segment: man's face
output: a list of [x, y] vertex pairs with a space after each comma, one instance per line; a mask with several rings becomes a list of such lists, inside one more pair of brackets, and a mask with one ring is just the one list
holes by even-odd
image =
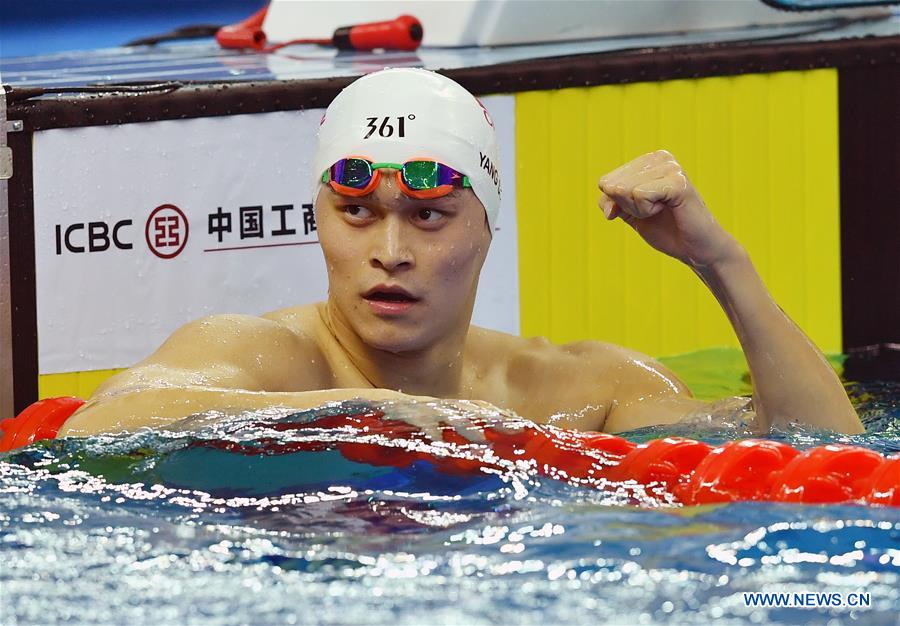
[[378, 187], [371, 194], [358, 198], [337, 194], [328, 185], [320, 186], [316, 201], [317, 227], [328, 270], [330, 300], [349, 325], [366, 344], [379, 349], [397, 353], [425, 349], [448, 336], [466, 330], [470, 321], [479, 275], [491, 241], [483, 207], [471, 189], [456, 189], [450, 195], [433, 200], [416, 200], [402, 193], [396, 183], [396, 170], [383, 169]]

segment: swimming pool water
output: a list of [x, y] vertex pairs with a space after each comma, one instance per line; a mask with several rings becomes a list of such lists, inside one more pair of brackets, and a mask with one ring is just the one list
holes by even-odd
[[[321, 412], [289, 417], [268, 412], [230, 417], [192, 434], [146, 432], [123, 436], [44, 442], [0, 457], [0, 622], [4, 624], [466, 624], [811, 623], [897, 624], [900, 607], [900, 510], [892, 508], [751, 503], [685, 508], [654, 500], [634, 491], [574, 485], [517, 468], [471, 476], [448, 476], [426, 461], [401, 469], [350, 462], [326, 444], [318, 450], [266, 455], [244, 453], [250, 445], [287, 445], [293, 434], [258, 428], [259, 421], [310, 419]], [[900, 383], [847, 384], [867, 428], [865, 435], [846, 437], [795, 428], [778, 431], [772, 437], [802, 448], [840, 440], [891, 454], [900, 450]], [[793, 608], [747, 607], [743, 592], [851, 593], [868, 592], [869, 607]], [[627, 436], [636, 441], [677, 433], [716, 443], [740, 436], [739, 427], [705, 428], [696, 424], [642, 429]], [[720, 368], [721, 381], [708, 381], [710, 393], [739, 393], [748, 383], [733, 371]], [[359, 433], [322, 433], [323, 444], [346, 441]]]

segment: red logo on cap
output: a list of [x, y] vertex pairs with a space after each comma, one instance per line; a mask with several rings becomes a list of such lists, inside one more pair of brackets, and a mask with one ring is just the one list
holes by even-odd
[[486, 120], [493, 129], [494, 124], [487, 110], [481, 101], [476, 97], [477, 102], [482, 109]]

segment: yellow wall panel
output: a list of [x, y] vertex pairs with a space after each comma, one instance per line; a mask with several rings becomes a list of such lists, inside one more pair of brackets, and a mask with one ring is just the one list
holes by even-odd
[[[772, 74], [770, 81], [772, 93], [767, 103], [769, 110], [769, 146], [779, 148], [768, 152], [768, 206], [773, 227], [769, 233], [771, 261], [782, 269], [790, 268], [794, 270], [769, 272], [767, 283], [774, 293], [778, 293], [778, 301], [784, 309], [799, 319], [805, 319], [806, 301], [803, 292], [807, 285], [803, 271], [806, 249], [803, 233], [805, 224], [802, 176], [806, 170], [804, 162], [809, 148], [802, 143], [802, 97], [797, 84], [797, 73]], [[789, 116], [782, 114], [786, 110], [795, 112]]]
[[729, 155], [730, 159], [741, 163], [741, 175], [734, 179], [733, 194], [742, 210], [736, 213], [734, 223], [734, 233], [749, 252], [760, 275], [768, 283], [771, 267], [770, 232], [777, 221], [773, 222], [768, 191], [769, 172], [768, 159], [769, 110], [767, 102], [767, 75], [750, 75], [734, 83], [734, 116], [743, 122], [739, 125], [734, 125], [730, 132], [735, 138], [733, 145], [738, 146], [738, 150]]
[[[715, 77], [695, 82], [696, 90], [694, 121], [696, 125], [696, 160], [694, 164], [681, 163], [721, 225], [730, 232], [734, 232], [734, 209], [735, 195], [733, 191], [736, 165], [733, 160], [734, 144], [730, 131], [735, 123], [733, 112], [732, 78]], [[729, 323], [713, 296], [705, 287], [699, 288], [695, 285], [693, 289], [698, 315], [694, 322], [698, 327], [698, 347], [726, 345], [737, 345]], [[678, 159], [679, 152], [672, 150]], [[677, 309], [677, 301], [673, 305]]]
[[[685, 298], [682, 294], [693, 293], [697, 277], [682, 264], [655, 254], [656, 261], [660, 266], [660, 280], [659, 293], [662, 309], [659, 320], [661, 336], [655, 354], [675, 354], [685, 351], [684, 346], [699, 345], [699, 329], [695, 323], [699, 304], [696, 298]], [[692, 81], [680, 80], [661, 83], [660, 97], [664, 104], [659, 111], [659, 146], [666, 146], [684, 163], [696, 163], [697, 156], [696, 143], [696, 90]], [[669, 309], [670, 303], [678, 301], [681, 309], [678, 315], [673, 315]]]
[[803, 179], [805, 254], [806, 304], [807, 313], [805, 329], [824, 346], [833, 346], [829, 351], [840, 352], [842, 333], [839, 308], [836, 315], [829, 309], [819, 311], [822, 302], [841, 302], [841, 288], [839, 178], [838, 174], [839, 152], [837, 133], [824, 133], [821, 129], [838, 127], [837, 72], [810, 72], [802, 75], [805, 85], [801, 116], [804, 120], [802, 142], [808, 148]]
[[38, 382], [38, 394], [40, 399], [63, 396], [73, 396], [85, 399], [89, 398], [100, 384], [113, 375], [124, 370], [120, 369], [101, 370], [40, 375]]
[[516, 113], [532, 121], [526, 125], [516, 125], [516, 136], [517, 198], [527, 196], [532, 210], [518, 212], [519, 244], [532, 252], [528, 254], [519, 254], [519, 274], [529, 276], [529, 290], [520, 293], [521, 325], [533, 328], [548, 328], [550, 316], [548, 251], [544, 241], [550, 218], [549, 166], [546, 159], [549, 140], [549, 125], [537, 122], [547, 120], [550, 101], [550, 92], [534, 92], [526, 98], [517, 98]]
[[[570, 211], [584, 211], [586, 218], [587, 237], [585, 241], [589, 270], [587, 285], [596, 288], [580, 288], [585, 292], [588, 303], [587, 314], [587, 337], [624, 336], [626, 320], [609, 302], [608, 293], [622, 293], [624, 289], [624, 238], [615, 236], [611, 229], [605, 227], [605, 219], [597, 204], [599, 171], [608, 171], [619, 164], [624, 138], [624, 133], [622, 124], [609, 124], [609, 120], [621, 119], [624, 106], [624, 90], [583, 89], [578, 91], [585, 94], [588, 111], [583, 139], [587, 145], [585, 176], [584, 183], [590, 190], [584, 204], [570, 207]], [[539, 335], [544, 334], [536, 329], [532, 330], [523, 323], [521, 332], [525, 335]], [[520, 295], [529, 277], [525, 274], [520, 274]], [[516, 98], [528, 98], [530, 94], [522, 94]], [[524, 125], [518, 122], [517, 112], [517, 128], [521, 129]], [[520, 202], [519, 215], [524, 213]], [[522, 199], [517, 193], [517, 202]], [[525, 255], [520, 251], [520, 257]]]
[[837, 71], [822, 70], [686, 80], [521, 93], [516, 95], [517, 181], [522, 335], [542, 335], [561, 343], [586, 338], [611, 341], [654, 355], [674, 354], [710, 347], [739, 345], [729, 322], [710, 292], [687, 267], [651, 249], [622, 221], [606, 222], [596, 204], [598, 177], [642, 153], [665, 147], [676, 155], [720, 223], [743, 243], [777, 301], [825, 352], [841, 351], [837, 114]]
[[[660, 276], [659, 263], [655, 256], [643, 253], [645, 246], [638, 237], [626, 237], [623, 251], [624, 285], [625, 334], [622, 342], [630, 346], [657, 345], [660, 340], [659, 324], [661, 309], [659, 295]], [[656, 149], [659, 122], [660, 94], [660, 85], [656, 83], [637, 83], [625, 89], [622, 115], [623, 137], [623, 149], [619, 159], [620, 163], [629, 160], [628, 154], [632, 152], [644, 153]], [[615, 223], [606, 223], [605, 228], [617, 228], [625, 224]], [[595, 179], [606, 172], [596, 172]]]

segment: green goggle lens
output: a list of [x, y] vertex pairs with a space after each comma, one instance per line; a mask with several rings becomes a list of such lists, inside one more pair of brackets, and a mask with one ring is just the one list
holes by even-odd
[[435, 162], [423, 161], [414, 161], [404, 164], [402, 170], [402, 174], [404, 181], [411, 189], [420, 190], [432, 189], [440, 185], [439, 174], [439, 164]]

